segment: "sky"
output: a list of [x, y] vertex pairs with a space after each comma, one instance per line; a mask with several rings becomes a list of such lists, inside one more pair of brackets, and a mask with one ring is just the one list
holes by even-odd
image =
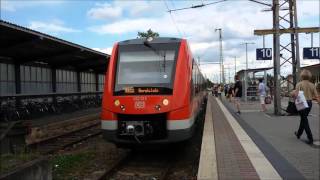
[[[1, 19], [78, 44], [103, 52], [110, 54], [114, 43], [120, 41], [136, 38], [138, 31], [145, 31], [150, 28], [164, 37], [175, 37], [187, 39], [195, 58], [200, 60], [200, 69], [210, 80], [219, 81], [219, 65], [209, 63], [219, 62], [219, 34], [214, 30], [221, 27], [223, 40], [223, 56], [227, 80], [234, 75], [235, 55], [236, 59], [237, 70], [244, 69], [246, 65], [245, 45], [240, 45], [245, 42], [255, 43], [248, 45], [248, 68], [268, 67], [273, 65], [271, 61], [255, 61], [255, 49], [263, 46], [262, 37], [253, 35], [254, 29], [272, 29], [272, 11], [263, 11], [269, 7], [245, 0], [230, 0], [200, 8], [177, 11], [169, 13], [168, 10], [182, 8], [219, 1], [193, 0], [184, 1], [180, 0], [155, 0], [151, 1], [135, 0], [124, 0], [116, 1], [98, 0], [94, 1], [88, 0], [1, 0]], [[298, 27], [320, 27], [319, 11], [320, 7], [319, 0], [297, 0], [298, 22]], [[302, 60], [302, 47], [310, 47], [311, 41], [311, 34], [299, 34], [301, 51], [301, 66], [319, 63], [319, 60]], [[265, 36], [266, 47], [272, 47], [272, 35]], [[314, 47], [320, 47], [319, 33], [315, 33], [314, 38]], [[281, 74], [289, 74], [291, 66], [286, 64], [281, 70]], [[284, 35], [280, 37], [283, 43], [288, 40], [288, 36]], [[270, 4], [272, 0], [259, 0]]]

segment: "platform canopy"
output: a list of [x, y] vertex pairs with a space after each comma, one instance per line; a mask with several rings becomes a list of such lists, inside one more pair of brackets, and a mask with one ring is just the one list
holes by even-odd
[[249, 73], [253, 72], [254, 73], [261, 72], [262, 71], [266, 71], [274, 68], [272, 67], [268, 67], [264, 68], [256, 68], [252, 69], [242, 70], [238, 71], [237, 74], [241, 74], [245, 72], [246, 71]]
[[93, 71], [99, 73], [105, 73], [110, 55], [96, 51], [86, 47], [63, 40], [46, 34], [23, 27], [1, 20], [0, 21], [0, 62], [13, 63], [27, 65], [41, 65], [48, 66], [52, 68], [67, 69], [72, 69], [78, 71]]
[[301, 66], [301, 70], [305, 70], [303, 69], [309, 70], [312, 74], [313, 78], [312, 76], [312, 81], [316, 83], [320, 83], [320, 63], [316, 64], [302, 67]]
[[318, 72], [319, 74], [320, 70], [320, 63], [311, 65], [305, 66], [300, 68], [302, 69], [306, 69], [309, 70], [313, 72], [314, 70], [314, 72]]

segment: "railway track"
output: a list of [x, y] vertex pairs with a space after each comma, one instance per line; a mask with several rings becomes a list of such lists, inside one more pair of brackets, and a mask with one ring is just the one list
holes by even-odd
[[100, 123], [96, 123], [94, 124], [89, 126], [60, 136], [33, 144], [29, 147], [32, 147], [30, 148], [37, 151], [41, 154], [50, 154], [71, 146], [75, 144], [85, 140], [99, 135], [102, 133], [100, 125]]
[[196, 134], [189, 141], [181, 143], [173, 144], [164, 148], [158, 150], [148, 151], [131, 151], [126, 154], [125, 157], [119, 158], [119, 160], [111, 166], [104, 170], [100, 177], [94, 179], [101, 180], [154, 180], [177, 179], [196, 179], [197, 167], [198, 167], [200, 152], [202, 135], [203, 127], [203, 123], [205, 112], [206, 102], [203, 106], [202, 112], [199, 118], [198, 124], [196, 130]]
[[117, 179], [126, 180], [139, 180], [143, 179], [150, 180], [163, 180], [167, 179], [170, 170], [174, 163], [175, 152], [167, 150], [159, 150], [155, 151], [134, 151], [128, 152], [127, 156], [121, 159], [111, 168], [106, 170], [104, 174], [99, 177], [98, 180], [119, 180]]

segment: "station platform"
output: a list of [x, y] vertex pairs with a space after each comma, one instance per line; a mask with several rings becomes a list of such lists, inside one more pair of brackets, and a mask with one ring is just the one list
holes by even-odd
[[101, 112], [101, 108], [100, 107], [98, 108], [93, 108], [83, 109], [68, 113], [63, 113], [59, 114], [49, 115], [43, 117], [30, 120], [24, 120], [24, 122], [33, 128], [34, 127], [39, 127], [63, 121], [81, 117], [84, 116], [95, 114], [95, 115], [100, 113]]
[[0, 141], [1, 145], [0, 152], [4, 153], [13, 152], [12, 147], [10, 146], [19, 147], [23, 147], [53, 138], [85, 128], [90, 127], [96, 125], [100, 125], [100, 114], [101, 108], [88, 108], [68, 113], [56, 114], [49, 115], [39, 118], [32, 119], [28, 120], [15, 121], [11, 122], [0, 122]]
[[41, 118], [25, 121], [24, 123], [28, 125], [29, 131], [25, 138], [26, 144], [32, 144], [58, 136], [84, 128], [100, 123], [100, 118], [99, 120], [101, 108], [88, 108], [90, 109], [85, 109], [69, 113], [65, 113], [57, 115], [53, 115]]
[[299, 141], [294, 134], [298, 127], [300, 120], [300, 116], [276, 116], [272, 114], [273, 110], [271, 105], [266, 113], [260, 111], [260, 106], [259, 102], [241, 102], [241, 114], [237, 115], [233, 104], [229, 102], [223, 97], [220, 99], [209, 95], [208, 99], [204, 129], [198, 173], [198, 179], [298, 179], [319, 179], [319, 174], [320, 146], [318, 145], [319, 137], [319, 105], [315, 103], [308, 119], [314, 137], [315, 145], [310, 145], [306, 144], [306, 134], [302, 135]]

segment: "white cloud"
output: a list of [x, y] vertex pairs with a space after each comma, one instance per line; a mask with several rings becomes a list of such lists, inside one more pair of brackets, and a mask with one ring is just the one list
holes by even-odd
[[27, 8], [35, 7], [40, 6], [51, 6], [58, 5], [64, 3], [64, 1], [60, 0], [49, 0], [45, 1], [41, 0], [23, 1], [17, 0], [1, 0], [1, 10], [7, 11], [14, 12], [20, 9]]
[[[297, 4], [298, 18], [301, 19], [301, 18], [303, 19], [307, 18], [311, 16], [317, 16], [319, 17], [320, 3], [320, 2], [315, 0], [315, 1], [312, 0], [308, 1], [304, 1], [298, 0]], [[319, 18], [318, 19], [318, 26], [319, 24]]]
[[[144, 31], [147, 29], [151, 28], [152, 30], [168, 34], [169, 33], [175, 33], [175, 28], [171, 27], [165, 25], [169, 23], [165, 23], [163, 19], [145, 18], [140, 18], [136, 19], [126, 19], [114, 22], [114, 23], [104, 25], [96, 27], [92, 27], [89, 29], [100, 34], [123, 34], [133, 32]], [[159, 26], [159, 23], [163, 25], [164, 26]]]
[[[262, 37], [254, 36], [252, 32], [256, 29], [268, 29], [272, 28], [272, 12], [262, 12], [265, 6], [246, 1], [228, 1], [216, 5], [208, 6], [204, 8], [194, 9], [172, 12], [172, 16], [176, 23], [176, 25], [184, 37], [188, 39], [191, 48], [193, 52], [194, 56], [201, 56], [201, 62], [217, 62], [219, 58], [219, 50], [218, 33], [213, 30], [216, 28], [223, 28], [223, 34], [224, 46], [223, 44], [225, 62], [232, 64], [234, 55], [238, 57], [237, 63], [239, 69], [245, 68], [245, 47], [240, 45], [242, 42], [254, 42], [255, 44], [249, 46], [248, 52], [249, 68], [272, 66], [271, 61], [261, 62], [255, 61], [255, 48], [262, 47]], [[112, 7], [120, 7], [123, 11], [122, 17], [116, 21], [106, 23], [88, 28], [92, 31], [107, 36], [109, 35], [117, 37], [119, 41], [131, 34], [133, 39], [138, 31], [144, 31], [150, 28], [154, 31], [159, 32], [160, 36], [181, 37], [172, 20], [163, 2], [149, 1], [148, 2], [142, 1], [115, 1]], [[305, 26], [305, 20], [313, 26], [319, 26], [319, 19], [313, 17], [319, 17], [319, 2], [313, 1], [297, 1], [298, 5], [299, 25]], [[166, 1], [170, 9], [187, 7], [201, 2], [192, 1], [172, 1], [174, 2]], [[211, 66], [202, 66], [201, 69], [205, 72], [220, 73], [215, 69], [213, 70]], [[272, 36], [266, 36], [266, 47], [272, 47]], [[288, 38], [283, 35], [282, 40]], [[306, 39], [305, 34], [300, 36]], [[305, 41], [300, 44], [305, 45]], [[133, 13], [131, 10], [137, 10]]]
[[32, 29], [43, 32], [51, 34], [55, 34], [63, 32], [66, 33], [80, 32], [81, 31], [73, 28], [67, 27], [66, 27], [62, 21], [58, 20], [54, 20], [50, 22], [35, 21], [31, 21], [29, 27], [31, 29]]
[[[252, 37], [255, 22], [258, 22], [259, 26], [267, 27], [265, 21], [269, 19], [271, 27], [271, 17], [269, 17], [265, 14], [258, 12], [253, 15], [257, 18], [247, 18], [253, 16], [249, 11], [234, 12], [234, 10], [228, 10], [223, 12], [215, 11], [208, 8], [206, 9], [184, 11], [174, 14], [172, 14], [179, 28], [188, 36], [195, 41], [210, 41], [216, 38], [216, 34], [213, 28], [222, 27], [224, 31], [224, 38], [237, 37]], [[121, 34], [133, 32], [140, 30], [145, 30], [149, 28], [159, 31], [159, 33], [163, 34], [178, 35], [177, 30], [176, 30], [169, 14], [163, 7], [161, 10], [163, 15], [159, 17], [152, 16], [147, 18], [146, 17], [138, 18], [134, 17], [134, 18], [127, 17], [115, 22], [106, 24], [99, 26], [99, 30], [95, 31], [98, 33], [105, 34]]]
[[152, 9], [153, 9], [157, 8], [153, 5], [158, 4], [159, 4], [159, 2], [155, 3], [153, 1], [152, 6], [150, 2], [140, 1], [112, 1], [114, 2], [100, 3], [96, 3], [95, 7], [90, 9], [87, 13], [88, 16], [93, 19], [98, 19], [111, 20], [119, 18], [126, 16], [127, 17], [136, 17], [141, 15], [145, 13], [149, 13], [149, 15], [151, 11], [153, 16], [154, 16]]
[[100, 4], [96, 4], [96, 7], [90, 9], [87, 13], [87, 15], [91, 18], [96, 19], [100, 19], [117, 18], [121, 17], [122, 13], [122, 9], [121, 7], [117, 7], [110, 5], [112, 4], [106, 3], [102, 4], [98, 3]]
[[110, 55], [112, 53], [112, 49], [114, 48], [111, 47], [107, 47], [109, 48], [92, 48], [92, 49], [100, 52], [105, 53]]
[[142, 1], [115, 1], [114, 3], [114, 7], [120, 7], [129, 13], [130, 16], [137, 16], [142, 14], [146, 12], [153, 12], [148, 10], [150, 10], [158, 3], [152, 3], [152, 6], [150, 2]]

